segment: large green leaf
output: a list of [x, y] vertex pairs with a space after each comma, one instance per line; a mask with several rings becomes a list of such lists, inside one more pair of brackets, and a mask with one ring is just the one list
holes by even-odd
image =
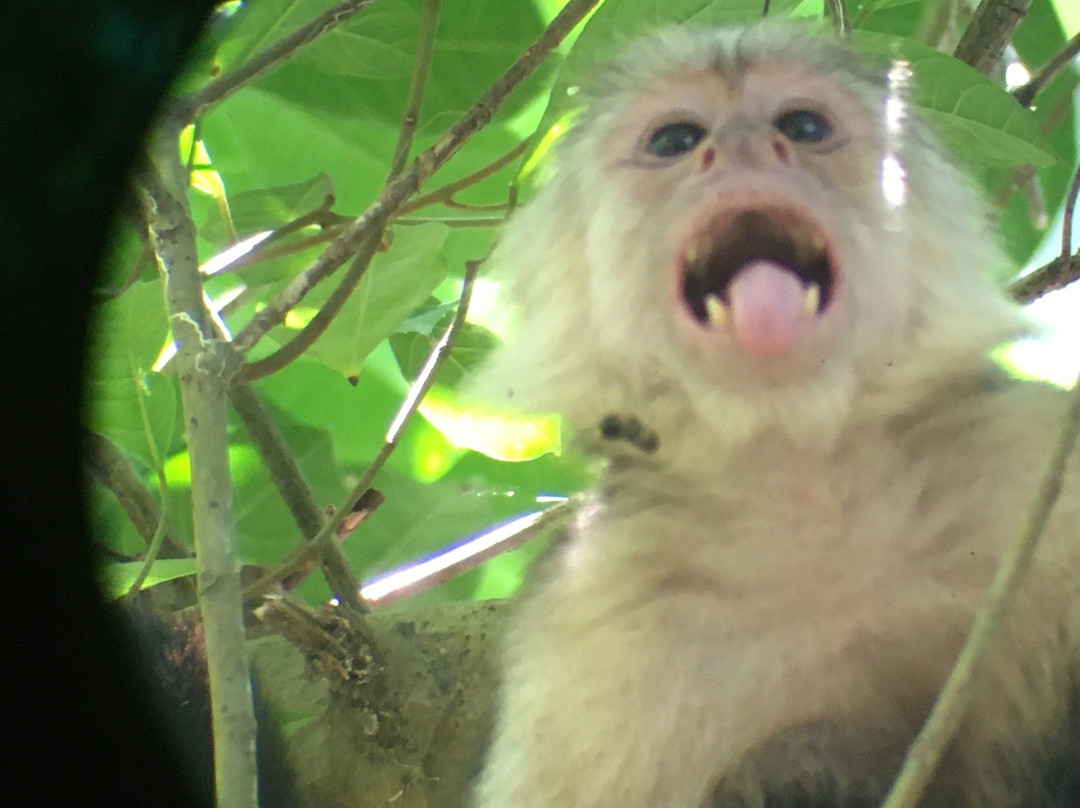
[[[456, 388], [467, 372], [481, 364], [501, 342], [495, 334], [480, 325], [466, 322], [460, 331], [450, 356], [445, 359], [436, 376], [438, 383], [447, 387]], [[415, 378], [427, 360], [432, 350], [454, 315], [450, 313], [444, 316], [429, 332], [407, 331], [391, 335], [390, 344], [402, 372], [406, 378]]]
[[[356, 376], [365, 358], [377, 344], [394, 332], [398, 323], [425, 301], [446, 275], [446, 267], [441, 251], [448, 229], [441, 224], [425, 224], [420, 226], [395, 228], [392, 245], [386, 252], [378, 253], [356, 288], [327, 330], [308, 351], [309, 356], [320, 360], [347, 376]], [[322, 306], [334, 289], [332, 280], [316, 288], [295, 311], [301, 320]], [[271, 331], [271, 336], [282, 342], [291, 338], [290, 328], [282, 326]]]
[[861, 31], [854, 34], [855, 43], [873, 53], [908, 62], [913, 73], [912, 102], [930, 122], [947, 145], [973, 165], [992, 166], [1013, 166], [1021, 164], [1050, 165], [1058, 159], [1031, 112], [1019, 106], [1009, 93], [979, 72], [948, 55], [940, 53], [915, 41], [885, 34]]
[[380, 374], [362, 372], [354, 384], [350, 384], [341, 373], [314, 359], [301, 357], [279, 372], [258, 382], [256, 388], [276, 409], [299, 424], [330, 432], [337, 458], [347, 465], [361, 465], [371, 461], [381, 446], [386, 429], [403, 396], [402, 389], [386, 383]]
[[159, 281], [134, 283], [123, 295], [103, 305], [95, 315], [90, 329], [89, 350], [90, 363], [86, 396], [86, 407], [91, 428], [119, 445], [148, 469], [157, 469], [166, 455], [178, 428], [176, 389], [172, 379], [152, 371], [152, 365], [165, 344], [169, 333], [163, 291]]
[[367, 206], [381, 188], [397, 135], [397, 123], [359, 112], [356, 117], [334, 114], [321, 109], [314, 102], [322, 92], [354, 94], [355, 89], [335, 88], [343, 80], [312, 75], [313, 84], [306, 100], [297, 101], [253, 87], [229, 99], [210, 113], [203, 122], [202, 135], [214, 167], [223, 178], [227, 192], [278, 187], [305, 182], [321, 174], [329, 174], [340, 210], [360, 212]]

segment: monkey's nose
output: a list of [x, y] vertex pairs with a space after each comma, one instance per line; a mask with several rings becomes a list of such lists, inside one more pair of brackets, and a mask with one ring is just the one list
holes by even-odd
[[700, 167], [703, 172], [715, 168], [722, 170], [733, 167], [764, 169], [769, 169], [788, 164], [792, 161], [792, 153], [789, 145], [782, 136], [773, 131], [766, 132], [756, 131], [735, 131], [719, 138], [719, 143], [706, 145], [701, 152]]

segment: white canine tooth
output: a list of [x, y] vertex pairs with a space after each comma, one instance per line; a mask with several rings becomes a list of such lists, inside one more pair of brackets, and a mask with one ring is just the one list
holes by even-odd
[[820, 302], [820, 288], [817, 283], [811, 282], [806, 289], [802, 309], [803, 313], [807, 315], [815, 314], [818, 310]]
[[705, 297], [704, 303], [709, 323], [715, 328], [722, 328], [726, 323], [728, 315], [727, 309], [723, 302], [715, 295], [710, 294]]

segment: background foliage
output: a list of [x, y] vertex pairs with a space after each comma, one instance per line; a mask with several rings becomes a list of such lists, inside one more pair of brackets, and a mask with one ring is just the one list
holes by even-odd
[[[303, 356], [252, 386], [271, 414], [320, 506], [338, 503], [378, 451], [410, 382], [453, 312], [466, 262], [486, 255], [513, 193], [528, 191], [529, 155], [566, 108], [566, 89], [618, 42], [667, 22], [698, 24], [746, 20], [760, 16], [759, 0], [607, 0], [420, 192], [466, 177], [523, 144], [523, 156], [453, 196], [455, 204], [434, 203], [396, 219], [370, 269], [327, 331]], [[177, 145], [191, 169], [190, 201], [209, 300], [221, 304], [223, 322], [233, 335], [322, 252], [343, 223], [364, 212], [385, 184], [401, 125], [418, 38], [421, 0], [379, 0], [202, 114]], [[488, 302], [490, 287], [480, 281], [470, 321], [434, 392], [374, 483], [386, 500], [344, 543], [345, 556], [362, 580], [514, 516], [537, 509], [537, 496], [573, 494], [590, 478], [587, 463], [564, 448], [550, 423], [521, 443], [520, 432], [490, 432], [464, 425], [455, 392], [470, 368], [496, 345], [508, 314]], [[1001, 76], [988, 78], [919, 40], [936, 5], [928, 0], [868, 0], [848, 4], [857, 42], [876, 53], [909, 59], [915, 74], [914, 102], [1000, 205], [1000, 233], [1018, 268], [1027, 262], [1044, 236], [1024, 196], [1006, 181], [1023, 164], [1036, 167], [1049, 220], [1060, 210], [1076, 158], [1077, 71], [1065, 69], [1040, 96], [1033, 111], [1021, 107], [1002, 86]], [[121, 448], [166, 512], [169, 531], [191, 545], [190, 482], [177, 380], [162, 355], [171, 341], [163, 285], [141, 225], [132, 219], [118, 223], [113, 251], [98, 283], [104, 294], [94, 322], [85, 417], [89, 427]], [[562, 5], [558, 0], [457, 0], [442, 7], [413, 153], [429, 148], [535, 39]], [[181, 97], [234, 70], [329, 7], [328, 0], [264, 0], [222, 5], [174, 96]], [[300, 533], [236, 417], [229, 429], [237, 534], [245, 563], [276, 563], [298, 544]], [[1069, 0], [1035, 0], [1013, 39], [1016, 58], [1035, 72], [1080, 29], [1080, 10]], [[110, 555], [110, 585], [119, 592], [147, 547], [111, 491], [93, 486], [93, 529]], [[430, 599], [501, 596], [513, 592], [536, 541], [421, 596]], [[328, 297], [336, 280], [319, 285], [248, 356], [258, 358], [289, 342]], [[277, 234], [246, 258], [213, 273], [217, 255], [243, 239], [270, 231]], [[821, 0], [772, 0], [771, 13], [821, 17]], [[299, 593], [314, 603], [329, 594], [321, 576], [310, 576]], [[189, 560], [161, 566], [164, 577], [191, 572]], [[948, 31], [935, 43], [951, 51]]]

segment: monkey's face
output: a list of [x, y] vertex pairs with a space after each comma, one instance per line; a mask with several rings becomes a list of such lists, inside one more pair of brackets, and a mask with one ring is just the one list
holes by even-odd
[[[836, 433], [860, 395], [917, 391], [933, 378], [1020, 332], [1019, 321], [989, 273], [1000, 257], [970, 187], [949, 160], [935, 148], [904, 99], [910, 71], [904, 62], [867, 69], [845, 45], [795, 29], [763, 26], [723, 31], [672, 30], [635, 48], [610, 67], [562, 144], [551, 180], [513, 220], [502, 238], [497, 261], [507, 269], [523, 311], [521, 338], [491, 365], [486, 384], [525, 407], [563, 412], [577, 427], [592, 429], [610, 412], [633, 416], [659, 435], [662, 455], [690, 428], [736, 441], [776, 425], [798, 439], [819, 440]], [[701, 441], [696, 435], [683, 442], [693, 450]]]
[[[660, 78], [616, 116], [599, 146], [601, 170], [593, 189], [599, 201], [586, 239], [597, 297], [637, 312], [633, 333], [651, 332], [671, 353], [661, 359], [734, 386], [787, 385], [821, 375], [823, 362], [850, 362], [859, 352], [878, 348], [900, 328], [907, 300], [900, 267], [909, 258], [902, 236], [905, 212], [883, 196], [881, 169], [886, 147], [877, 92], [860, 98], [820, 72], [789, 59], [782, 62], [685, 72]], [[858, 317], [871, 317], [873, 328], [860, 325]], [[888, 308], [874, 302], [887, 297]]]

